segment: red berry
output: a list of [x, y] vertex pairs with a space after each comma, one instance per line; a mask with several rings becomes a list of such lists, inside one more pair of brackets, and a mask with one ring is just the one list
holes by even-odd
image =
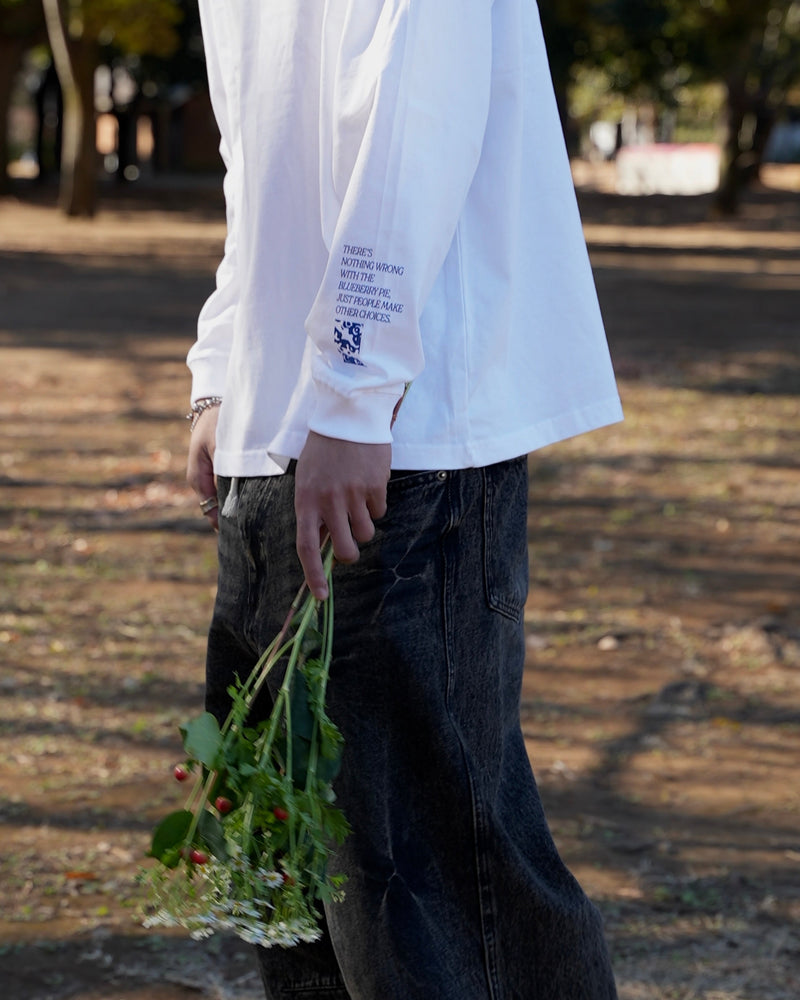
[[182, 782], [188, 779], [191, 774], [184, 764], [177, 764], [174, 769], [174, 776], [177, 781]]
[[280, 807], [276, 807], [273, 809], [273, 813], [276, 819], [284, 823], [289, 818], [289, 814], [284, 808]]
[[199, 865], [203, 865], [207, 863], [209, 859], [209, 857], [207, 853], [199, 849], [194, 848], [189, 855], [189, 860], [194, 864]]
[[217, 811], [222, 815], [227, 814], [233, 808], [233, 804], [231, 800], [223, 796], [221, 796], [216, 799], [214, 804]]
[[282, 876], [284, 884], [291, 886], [294, 886], [296, 883], [294, 877], [287, 873], [283, 871]]

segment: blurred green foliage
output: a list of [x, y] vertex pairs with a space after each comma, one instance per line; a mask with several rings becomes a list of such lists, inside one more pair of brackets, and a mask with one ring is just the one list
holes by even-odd
[[800, 81], [800, 2], [796, 0], [541, 0], [540, 7], [554, 75], [560, 86], [574, 79], [580, 69], [600, 70], [606, 77], [610, 91], [641, 99], [653, 99], [669, 104], [674, 98], [676, 89], [689, 83], [728, 82], [735, 77], [744, 78], [749, 91], [768, 87], [773, 103], [785, 101], [788, 90]]
[[740, 185], [757, 172], [774, 122], [790, 107], [800, 108], [800, 0], [539, 0], [559, 105], [572, 152], [576, 151], [578, 131], [599, 117], [618, 122], [625, 105], [649, 103], [657, 115], [671, 114], [673, 138], [682, 113], [690, 109], [697, 114], [693, 121], [681, 121], [682, 136], [710, 138], [723, 133], [723, 174], [718, 207], [726, 213], [735, 210]]

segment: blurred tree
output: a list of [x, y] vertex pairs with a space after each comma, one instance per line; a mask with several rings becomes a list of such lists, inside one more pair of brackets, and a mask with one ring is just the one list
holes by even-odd
[[[670, 88], [665, 78], [674, 64], [679, 41], [672, 29], [670, 8], [677, 6], [669, 0], [598, 0], [594, 3], [595, 25], [592, 35], [592, 56], [611, 76], [613, 88], [620, 93], [627, 95], [636, 93], [663, 98]], [[679, 8], [690, 8], [694, 4], [678, 3]]]
[[593, 13], [593, 0], [542, 0], [539, 6], [543, 30], [546, 39], [550, 66], [556, 98], [568, 148], [571, 154], [578, 152], [579, 138], [570, 117], [568, 97], [574, 66], [585, 60], [590, 47], [590, 37], [594, 26]]
[[148, 109], [153, 126], [155, 146], [151, 163], [155, 170], [167, 170], [182, 165], [185, 151], [182, 141], [176, 141], [175, 126], [181, 115], [180, 105], [192, 95], [207, 89], [207, 75], [198, 0], [179, 0], [183, 13], [183, 19], [177, 28], [180, 41], [177, 50], [166, 58], [151, 54], [145, 54], [135, 60], [134, 66], [128, 59], [129, 70], [139, 86], [144, 106]]
[[101, 47], [113, 44], [118, 50], [137, 54], [150, 53], [165, 57], [175, 51], [180, 41], [176, 28], [182, 18], [181, 5], [175, 0], [41, 0], [53, 57], [62, 87], [64, 103], [64, 128], [60, 198], [61, 207], [69, 215], [92, 216], [96, 205], [96, 158], [94, 74], [99, 62]]
[[800, 78], [800, 3], [794, 0], [704, 0], [688, 3], [678, 0], [611, 0], [605, 5], [609, 26], [616, 25], [605, 40], [605, 50], [621, 69], [617, 74], [618, 83], [637, 81], [648, 84], [662, 100], [669, 101], [676, 79], [698, 82], [718, 81], [725, 85], [727, 98], [726, 135], [723, 145], [723, 163], [716, 205], [721, 214], [735, 213], [740, 192], [747, 180], [757, 175], [770, 132], [779, 108], [785, 103], [789, 87]]
[[668, 103], [672, 100], [673, 81], [669, 79], [667, 71], [674, 61], [672, 48], [664, 38], [670, 16], [668, 0], [540, 0], [540, 10], [555, 88], [569, 147], [575, 152], [579, 141], [568, 113], [568, 91], [574, 82], [577, 67], [601, 71], [608, 90], [624, 97]]
[[173, 0], [180, 9], [182, 18], [173, 26], [178, 38], [177, 47], [165, 53], [149, 51], [139, 53], [142, 57], [137, 61], [140, 69], [139, 75], [142, 80], [147, 79], [162, 88], [177, 84], [206, 86], [207, 76], [198, 0]]
[[[653, 41], [669, 70], [681, 63], [690, 70], [687, 75], [694, 81], [718, 81], [724, 84], [727, 98], [726, 135], [723, 145], [723, 164], [716, 206], [722, 214], [731, 214], [736, 211], [740, 190], [750, 178], [757, 176], [770, 132], [779, 108], [785, 104], [788, 90], [800, 77], [800, 4], [795, 0], [704, 0], [689, 4], [674, 0], [664, 0], [660, 4], [666, 14], [662, 28], [662, 38]], [[618, 4], [631, 5], [635, 0], [617, 0]], [[658, 6], [661, 0], [646, 0], [647, 4]]]
[[758, 175], [769, 135], [780, 109], [785, 106], [789, 90], [800, 78], [800, 4], [795, 0], [765, 0], [761, 4], [744, 0], [709, 0], [704, 24], [700, 25], [693, 42], [694, 61], [725, 84], [727, 95], [726, 137], [723, 149], [723, 169], [716, 204], [722, 214], [731, 214], [736, 211], [741, 190], [750, 179]]
[[41, 0], [0, 0], [0, 194], [7, 190], [8, 181], [7, 168], [9, 156], [8, 145], [8, 116], [13, 85], [24, 51], [44, 38], [44, 24]]
[[548, 40], [556, 86], [564, 94], [576, 64], [601, 68], [608, 77], [610, 87], [621, 95], [652, 98], [663, 107], [673, 105], [677, 86], [692, 82], [722, 82], [727, 90], [727, 137], [724, 144], [722, 176], [717, 201], [720, 212], [735, 212], [741, 186], [758, 171], [770, 129], [779, 108], [785, 103], [788, 89], [800, 79], [800, 0], [594, 0], [541, 0], [542, 20]]

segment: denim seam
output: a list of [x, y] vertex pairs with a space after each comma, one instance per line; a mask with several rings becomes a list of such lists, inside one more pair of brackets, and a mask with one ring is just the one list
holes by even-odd
[[340, 997], [341, 998], [349, 997], [349, 994], [343, 989], [341, 985], [333, 984], [329, 985], [325, 984], [307, 984], [294, 986], [290, 985], [284, 987], [282, 992], [286, 995], [315, 994], [313, 995]]
[[483, 558], [483, 566], [485, 593], [487, 602], [490, 608], [515, 623], [519, 622], [524, 610], [525, 601], [524, 596], [521, 600], [514, 597], [503, 597], [494, 585], [491, 556], [495, 542], [495, 535], [493, 517], [496, 502], [495, 498], [496, 486], [485, 468], [482, 470], [484, 487], [483, 523], [485, 544]]
[[[455, 620], [450, 595], [455, 593], [453, 575], [455, 560], [448, 558], [448, 547], [445, 535], [442, 543], [443, 577], [443, 592], [442, 597], [448, 684], [445, 703], [451, 726], [460, 746], [471, 802], [477, 904], [480, 922], [484, 972], [486, 979], [488, 1000], [499, 1000], [500, 993], [492, 913], [493, 909], [488, 874], [482, 861], [485, 851], [485, 838], [478, 795], [465, 746], [458, 726], [452, 714], [452, 697], [455, 678], [454, 648], [455, 644]], [[449, 481], [450, 513], [450, 531], [455, 526], [456, 518], [453, 508], [454, 479]]]
[[422, 488], [437, 484], [438, 470], [432, 470], [424, 469], [422, 470], [413, 470], [395, 478], [390, 478], [387, 483], [387, 492], [392, 493], [402, 493], [408, 490]]
[[490, 1000], [497, 1000], [500, 996], [500, 989], [496, 948], [496, 935], [494, 927], [494, 909], [491, 888], [491, 879], [489, 867], [483, 860], [488, 852], [485, 834], [485, 827], [480, 799], [476, 792], [474, 778], [468, 761], [464, 754], [473, 807], [475, 862], [484, 954], [484, 962], [489, 996]]
[[244, 637], [252, 649], [257, 650], [256, 633], [257, 635], [256, 614], [258, 600], [258, 590], [256, 582], [256, 570], [255, 555], [252, 550], [247, 530], [247, 516], [248, 510], [245, 495], [248, 491], [245, 487], [252, 486], [253, 480], [249, 479], [240, 481], [239, 489], [240, 493], [237, 508], [232, 516], [236, 526], [245, 558], [247, 571], [247, 591], [242, 632]]

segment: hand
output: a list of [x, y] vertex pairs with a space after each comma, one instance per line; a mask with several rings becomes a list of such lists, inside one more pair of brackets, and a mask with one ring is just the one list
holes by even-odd
[[321, 601], [329, 595], [319, 548], [326, 532], [330, 534], [336, 560], [345, 563], [355, 562], [359, 556], [359, 545], [368, 542], [375, 533], [373, 521], [386, 513], [386, 485], [390, 476], [391, 458], [391, 444], [364, 444], [330, 438], [311, 432], [297, 464], [295, 483], [295, 509], [297, 524], [296, 546], [307, 584], [312, 594]]
[[[187, 466], [187, 480], [201, 502], [215, 496], [217, 491], [213, 464], [216, 442], [216, 429], [219, 412], [218, 407], [210, 407], [201, 413], [191, 434]], [[214, 530], [218, 530], [218, 509], [216, 506], [205, 514]]]

